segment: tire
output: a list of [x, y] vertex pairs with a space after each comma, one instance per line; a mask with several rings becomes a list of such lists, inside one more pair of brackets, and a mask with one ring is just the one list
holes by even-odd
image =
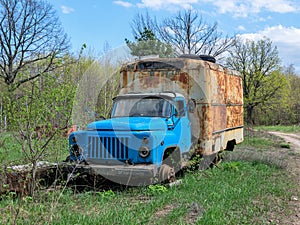
[[216, 60], [213, 56], [207, 55], [199, 55], [200, 59], [205, 60], [203, 61], [208, 61], [214, 63], [216, 62]]
[[187, 58], [191, 59], [202, 60], [214, 63], [216, 63], [216, 61], [215, 57], [208, 55], [204, 55], [188, 54], [183, 54], [177, 57], [182, 58]]
[[162, 182], [168, 182], [170, 183], [175, 181], [175, 173], [174, 168], [173, 168], [166, 164], [165, 164], [161, 165], [161, 166], [159, 170], [159, 181]]

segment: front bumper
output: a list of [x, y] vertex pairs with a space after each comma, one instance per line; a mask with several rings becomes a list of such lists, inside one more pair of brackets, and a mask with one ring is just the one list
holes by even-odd
[[90, 169], [97, 175], [100, 175], [114, 182], [127, 185], [134, 186], [148, 185], [154, 182], [153, 178], [157, 176], [158, 170], [158, 166], [155, 164], [150, 164], [128, 165], [105, 165], [93, 164], [89, 164]]
[[157, 168], [158, 168], [156, 164], [151, 164], [147, 165], [143, 164], [137, 165], [107, 165], [89, 164], [89, 165], [94, 172], [98, 175], [107, 176], [123, 176], [144, 177], [152, 177], [156, 176], [157, 172]]

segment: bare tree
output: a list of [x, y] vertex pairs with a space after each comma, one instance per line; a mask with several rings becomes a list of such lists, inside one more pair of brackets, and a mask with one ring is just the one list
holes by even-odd
[[69, 46], [67, 37], [62, 29], [55, 11], [50, 4], [42, 0], [0, 0], [0, 78], [13, 90], [22, 84], [38, 77], [45, 73], [50, 71], [57, 67], [59, 60], [57, 60], [63, 52], [64, 54]]
[[223, 34], [217, 30], [217, 23], [210, 25], [203, 21], [203, 20], [196, 11], [187, 10], [182, 12], [178, 12], [177, 16], [173, 18], [165, 19], [159, 27], [159, 35], [161, 39], [165, 42], [169, 43], [174, 46], [178, 54], [207, 54], [216, 57], [227, 51], [234, 43], [235, 37], [231, 38], [227, 37], [223, 37]]
[[132, 33], [132, 34], [136, 40], [140, 38], [142, 36], [140, 35], [146, 32], [144, 31], [148, 31], [152, 33], [154, 37], [156, 37], [157, 39], [158, 33], [158, 27], [156, 19], [151, 17], [148, 12], [145, 15], [138, 13], [132, 21], [131, 25]]

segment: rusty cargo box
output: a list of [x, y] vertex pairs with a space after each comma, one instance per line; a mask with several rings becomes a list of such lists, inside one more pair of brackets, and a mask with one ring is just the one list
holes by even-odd
[[228, 69], [218, 64], [198, 59], [178, 58], [156, 58], [152, 59], [139, 60], [125, 65], [121, 68], [121, 94], [132, 93], [142, 93], [177, 92], [182, 94], [194, 103], [195, 108], [194, 112], [189, 114], [192, 128], [192, 134], [194, 138], [194, 144], [197, 144], [199, 151], [206, 156], [225, 149], [232, 150], [233, 146], [243, 141], [243, 97], [242, 80], [240, 74], [236, 71]]

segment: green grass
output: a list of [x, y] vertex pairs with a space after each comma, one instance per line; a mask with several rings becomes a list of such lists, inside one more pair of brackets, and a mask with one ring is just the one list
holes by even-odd
[[254, 137], [249, 136], [248, 137], [244, 137], [244, 141], [239, 145], [239, 148], [241, 148], [245, 146], [249, 146], [254, 147], [258, 149], [262, 149], [269, 148], [271, 146], [276, 146], [277, 142], [274, 142], [273, 140], [262, 137], [258, 137], [252, 136]]
[[10, 133], [1, 133], [0, 140], [0, 164], [11, 163], [17, 163], [21, 161], [24, 156], [22, 152], [22, 146], [20, 142], [19, 143], [15, 137]]
[[[0, 165], [7, 164], [24, 164], [29, 163], [25, 156], [23, 149], [25, 149], [25, 152], [29, 153], [28, 145], [26, 144], [26, 140], [22, 140], [17, 136], [11, 133], [0, 133]], [[67, 138], [55, 137], [49, 143], [45, 152], [39, 161], [43, 161], [58, 162], [64, 160], [69, 153], [68, 150], [68, 142]], [[47, 140], [40, 140], [38, 144], [37, 142], [35, 150], [38, 149], [38, 146], [42, 146]]]
[[277, 125], [279, 126], [255, 126], [254, 128], [259, 131], [276, 131], [280, 132], [291, 133], [300, 132], [300, 126], [295, 125], [293, 126], [283, 126]]
[[261, 150], [263, 149], [267, 149], [271, 147], [273, 147], [290, 148], [290, 144], [283, 141], [283, 139], [269, 134], [268, 132], [270, 131], [274, 131], [288, 133], [299, 133], [300, 131], [300, 126], [256, 126], [252, 129], [246, 129], [244, 135], [244, 140], [242, 144], [239, 146], [244, 147], [248, 147], [249, 146], [254, 147]]
[[275, 167], [257, 162], [240, 162], [223, 162], [219, 167], [201, 172], [186, 174], [181, 185], [172, 187], [158, 185], [136, 188], [129, 188], [125, 191], [87, 192], [75, 195], [71, 190], [67, 190], [62, 193], [57, 191], [47, 193], [41, 193], [40, 197], [32, 201], [31, 197], [13, 200], [5, 196], [0, 203], [0, 224], [13, 224], [15, 217], [17, 224], [186, 224], [191, 221], [197, 224], [267, 224], [271, 212], [273, 217], [277, 215], [286, 207], [287, 202], [291, 195], [290, 191], [292, 184], [288, 179], [285, 172]]

